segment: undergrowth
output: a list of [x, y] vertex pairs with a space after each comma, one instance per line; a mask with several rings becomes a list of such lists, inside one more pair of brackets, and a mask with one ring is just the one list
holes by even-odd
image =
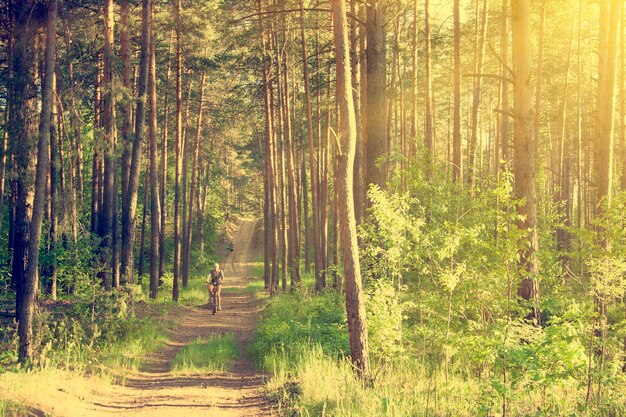
[[223, 335], [216, 335], [206, 338], [199, 338], [180, 349], [175, 358], [172, 365], [172, 371], [179, 373], [193, 373], [202, 372], [225, 371], [229, 370], [230, 365], [233, 360], [237, 358], [239, 351], [237, 341], [232, 333], [228, 333]]
[[[502, 415], [502, 395], [506, 398], [507, 416], [625, 416], [624, 394], [607, 391], [602, 404], [587, 404], [585, 400], [585, 386], [575, 379], [567, 376], [543, 375], [548, 365], [556, 369], [563, 366], [554, 355], [565, 356], [573, 347], [570, 341], [552, 340], [554, 334], [546, 333], [541, 341], [537, 340], [503, 354], [509, 355], [508, 378], [516, 382], [507, 386], [502, 384], [503, 375], [485, 366], [478, 372], [465, 368], [462, 362], [441, 366], [437, 357], [419, 354], [420, 344], [426, 341], [408, 335], [400, 344], [405, 346], [396, 354], [384, 355], [386, 338], [370, 338], [370, 346], [373, 353], [374, 382], [371, 386], [363, 383], [350, 363], [343, 296], [336, 293], [327, 293], [317, 296], [297, 294], [279, 294], [272, 298], [262, 314], [256, 339], [251, 349], [259, 367], [272, 375], [267, 387], [281, 414], [287, 416], [326, 416], [345, 417], [352, 416], [375, 417], [455, 416], [464, 417]], [[370, 335], [390, 333], [384, 328], [394, 325], [382, 320], [370, 320]], [[552, 382], [546, 383], [545, 378], [552, 378]], [[368, 313], [372, 316], [370, 300]], [[457, 349], [466, 348], [461, 343]], [[521, 359], [527, 363], [515, 363]], [[558, 348], [558, 353], [549, 353]]]

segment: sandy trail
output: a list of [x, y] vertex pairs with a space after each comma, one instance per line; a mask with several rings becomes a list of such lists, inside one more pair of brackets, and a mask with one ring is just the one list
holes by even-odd
[[[91, 415], [142, 416], [168, 416], [263, 417], [272, 415], [270, 404], [262, 392], [263, 385], [262, 376], [256, 372], [252, 363], [246, 352], [246, 347], [252, 340], [258, 317], [257, 306], [252, 294], [242, 291], [230, 292], [230, 288], [244, 289], [251, 275], [250, 248], [257, 220], [242, 219], [234, 239], [235, 251], [225, 266], [225, 285], [222, 297], [222, 310], [213, 316], [207, 305], [181, 308], [176, 326], [167, 345], [149, 360], [141, 371], [127, 380], [125, 386], [117, 386], [93, 406]], [[199, 337], [206, 337], [212, 334], [233, 333], [238, 341], [241, 354], [228, 372], [206, 374], [176, 375], [170, 372], [171, 363], [179, 349]]]

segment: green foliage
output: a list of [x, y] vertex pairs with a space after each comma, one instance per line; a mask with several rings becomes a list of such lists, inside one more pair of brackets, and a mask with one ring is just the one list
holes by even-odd
[[258, 365], [262, 368], [271, 372], [276, 370], [276, 357], [287, 357], [289, 362], [295, 364], [299, 355], [300, 346], [312, 344], [318, 344], [323, 352], [332, 357], [341, 357], [349, 351], [346, 317], [344, 303], [340, 294], [329, 292], [317, 297], [313, 297], [299, 293], [289, 294], [282, 294], [272, 298], [270, 303], [264, 310], [262, 318], [259, 323], [257, 336], [255, 341], [250, 347]]
[[[159, 348], [165, 340], [165, 333], [169, 325], [161, 319], [157, 321], [147, 315], [146, 309], [151, 310], [150, 314], [165, 316], [165, 309], [147, 305], [144, 301], [136, 304], [128, 292], [119, 290], [108, 294], [97, 291], [95, 286], [91, 297], [82, 297], [71, 302], [64, 301], [46, 304], [35, 317], [33, 349], [37, 352], [34, 363], [38, 369], [56, 368], [80, 374], [93, 373], [123, 382], [128, 371], [138, 369], [147, 354]], [[14, 330], [4, 334], [9, 338], [12, 348], [6, 351], [11, 353], [1, 356], [3, 365], [9, 367], [14, 363], [17, 341]], [[137, 312], [141, 312], [141, 317], [137, 317]]]
[[239, 353], [238, 344], [232, 332], [222, 335], [216, 335], [205, 338], [199, 338], [179, 350], [172, 364], [172, 370], [181, 373], [190, 373], [220, 371], [227, 371], [231, 362], [236, 359]]

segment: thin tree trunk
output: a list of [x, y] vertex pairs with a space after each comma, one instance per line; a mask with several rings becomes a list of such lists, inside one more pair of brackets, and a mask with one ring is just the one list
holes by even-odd
[[75, 176], [74, 182], [75, 186], [76, 204], [80, 213], [82, 212], [84, 200], [83, 197], [84, 182], [83, 175], [83, 153], [81, 140], [82, 136], [82, 122], [76, 102], [75, 81], [73, 63], [70, 55], [72, 42], [68, 23], [65, 24], [66, 54], [68, 58], [68, 67], [67, 71], [69, 80], [70, 119], [72, 134], [72, 138], [70, 142], [72, 145], [71, 160], [74, 168], [71, 175]]
[[[601, 21], [600, 34], [600, 62], [598, 68], [599, 76], [598, 78], [596, 128], [594, 142], [594, 157], [595, 177], [597, 191], [595, 201], [597, 211], [599, 216], [611, 207], [612, 192], [614, 126], [614, 98], [617, 61], [619, 28], [623, 2], [619, 0], [610, 0], [610, 10], [606, 19], [607, 26]], [[601, 236], [602, 245], [608, 248], [610, 243], [606, 236]], [[600, 228], [600, 233], [604, 229]]]
[[[3, 225], [3, 214], [4, 198], [6, 183], [7, 155], [9, 150], [8, 143], [10, 124], [10, 103], [5, 104], [3, 131], [3, 136], [1, 145], [0, 164], [0, 217], [0, 236], [2, 235]], [[8, 79], [12, 79], [13, 55], [13, 15], [10, 7], [11, 3], [7, 1], [8, 28], [9, 34], [7, 40], [7, 75]], [[11, 245], [10, 232], [8, 249], [12, 249]], [[12, 220], [12, 216], [8, 217]], [[10, 225], [14, 223], [10, 221]], [[10, 91], [7, 92], [10, 96]], [[10, 231], [13, 229], [11, 226]], [[10, 212], [12, 212], [10, 207]]]
[[[54, 120], [61, 120], [58, 114], [59, 110], [54, 97], [57, 93], [56, 74], [52, 74], [52, 91], [51, 116], [49, 138], [49, 155], [50, 159], [49, 168], [50, 192], [49, 199], [50, 207], [49, 230], [49, 250], [52, 254], [52, 258], [50, 268], [50, 283], [49, 294], [53, 300], [57, 300], [57, 257], [56, 252], [58, 239], [60, 210], [59, 209], [59, 195], [63, 193], [63, 180], [59, 185], [59, 177], [63, 178], [63, 174], [59, 175], [60, 171], [62, 171], [63, 163], [60, 152], [59, 140], [62, 134], [62, 121], [58, 125], [58, 129], [54, 128]], [[46, 77], [50, 75], [46, 74]]]
[[164, 90], [164, 109], [162, 131], [161, 168], [161, 200], [160, 204], [161, 208], [161, 218], [159, 242], [160, 251], [159, 252], [159, 275], [162, 277], [165, 273], [165, 237], [167, 214], [167, 182], [168, 173], [167, 166], [168, 154], [169, 104], [169, 87], [171, 76], [171, 63], [172, 49], [174, 42], [174, 31], [172, 30], [170, 35], [167, 70], [166, 84]]
[[98, 231], [101, 238], [100, 251], [100, 260], [103, 268], [101, 272], [102, 282], [106, 291], [111, 289], [111, 278], [113, 267], [113, 225], [114, 217], [113, 208], [116, 196], [115, 183], [115, 162], [116, 158], [115, 149], [116, 135], [115, 110], [115, 90], [113, 72], [113, 36], [114, 32], [113, 5], [113, 0], [105, 0], [104, 5], [103, 19], [104, 23], [103, 82], [105, 87], [103, 91], [103, 123], [105, 140], [107, 145], [104, 154], [103, 203], [98, 226]]
[[[94, 234], [98, 232], [98, 221], [100, 217], [101, 205], [101, 177], [100, 173], [101, 157], [101, 150], [102, 146], [100, 133], [94, 134], [94, 150], [92, 166], [92, 185], [91, 218], [91, 226], [90, 230]], [[94, 88], [94, 128], [101, 128], [101, 95], [102, 73], [100, 54], [98, 56], [98, 71], [96, 77], [96, 84]]]
[[454, 96], [453, 117], [453, 159], [452, 164], [453, 176], [453, 180], [458, 183], [462, 183], [463, 168], [462, 159], [461, 115], [461, 68], [460, 33], [460, 9], [459, 0], [454, 0], [453, 21], [454, 19], [454, 40], [453, 53], [454, 69], [453, 92]]
[[145, 237], [148, 202], [149, 180], [149, 167], [145, 170], [144, 179], [143, 202], [142, 221], [141, 225], [140, 244], [139, 252], [138, 271], [138, 279], [137, 283], [141, 286], [144, 271], [145, 257]]
[[172, 297], [174, 301], [178, 301], [179, 293], [181, 246], [180, 226], [181, 222], [180, 210], [181, 196], [182, 156], [182, 53], [182, 37], [180, 20], [182, 8], [182, 0], [177, 0], [175, 12], [176, 20], [176, 120], [175, 160], [176, 167], [175, 172], [174, 224], [174, 249], [173, 272], [173, 290]]
[[155, 40], [154, 15], [154, 10], [151, 6], [150, 15], [149, 69], [148, 82], [148, 97], [149, 101], [148, 126], [150, 169], [151, 211], [151, 245], [150, 268], [150, 298], [155, 300], [158, 296], [159, 282], [159, 238], [160, 234], [159, 230], [161, 218], [160, 213], [160, 196], [158, 188], [158, 173], [157, 132], [157, 101], [156, 78]]
[[353, 171], [355, 154], [356, 132], [356, 125], [352, 92], [346, 13], [344, 0], [332, 0], [331, 4], [334, 27], [334, 37], [337, 71], [337, 97], [339, 105], [341, 126], [339, 139], [340, 149], [336, 156], [338, 160], [338, 174], [336, 179], [339, 197], [339, 217], [346, 283], [346, 307], [350, 337], [351, 359], [365, 381], [371, 380], [371, 372], [369, 356], [364, 294], [361, 281], [361, 276], [354, 209], [353, 188]]
[[[132, 90], [131, 77], [132, 72], [131, 53], [130, 24], [130, 9], [129, 0], [120, 0], [120, 56], [122, 64], [121, 79], [124, 94], [130, 95]], [[123, 152], [121, 162], [121, 184], [122, 196], [126, 196], [130, 171], [130, 165], [132, 145], [132, 136], [131, 125], [132, 113], [130, 100], [124, 100], [120, 107], [122, 120], [121, 133], [123, 145]], [[122, 266], [123, 273], [125, 273], [125, 265]], [[125, 263], [123, 255], [123, 264]]]
[[304, 235], [305, 239], [304, 250], [305, 261], [304, 262], [305, 272], [310, 274], [311, 268], [310, 266], [311, 262], [311, 228], [309, 218], [309, 197], [307, 181], [306, 159], [305, 150], [302, 148], [301, 175], [301, 179], [303, 202], [302, 222], [304, 223]]
[[204, 106], [203, 100], [206, 74], [202, 71], [199, 89], [199, 104], [197, 120], [196, 138], [194, 144], [191, 175], [192, 179], [189, 194], [189, 200], [187, 226], [187, 233], [185, 237], [183, 253], [184, 254], [182, 276], [183, 282], [188, 282], [189, 273], [193, 227], [194, 201], [196, 190], [196, 177], [195, 173], [197, 169], [200, 149], [200, 143], [202, 139], [203, 114]]
[[[362, 30], [356, 20], [352, 19], [350, 22], [350, 51], [353, 92], [353, 98], [355, 109], [355, 116], [357, 128], [357, 132], [355, 162], [355, 172], [359, 174], [355, 176], [354, 180], [355, 214], [357, 224], [361, 224], [364, 213], [363, 209], [365, 198], [363, 194], [364, 189], [363, 184], [363, 176], [360, 174], [363, 170], [364, 157], [363, 148], [364, 150], [361, 98], [361, 89], [360, 36], [362, 36]], [[357, 4], [357, 0], [350, 0], [351, 13], [354, 17], [358, 15], [357, 7], [361, 7]]]
[[[475, 156], [477, 149], [478, 121], [478, 115], [481, 102], [481, 97], [482, 77], [474, 77], [471, 117], [471, 131], [469, 147], [468, 170], [468, 177], [467, 179], [468, 185], [472, 186], [477, 175], [475, 168]], [[480, 22], [480, 36], [477, 38], [475, 48], [475, 74], [482, 74], [487, 32], [489, 0], [483, 0]], [[478, 10], [478, 0], [476, 0], [476, 9]], [[478, 19], [478, 13], [477, 11], [476, 16]]]
[[142, 28], [141, 47], [135, 118], [135, 135], [132, 147], [126, 193], [122, 196], [124, 201], [122, 213], [122, 268], [121, 272], [131, 284], [133, 280], [136, 213], [140, 172], [142, 153], [142, 148], [146, 108], [149, 52], [149, 26], [151, 5], [150, 0], [142, 0]]
[[[424, 125], [426, 156], [426, 173], [427, 177], [430, 175], [434, 158], [434, 125], [432, 105], [433, 103], [432, 80], [432, 63], [431, 42], [430, 27], [429, 0], [424, 0], [424, 31], [425, 53], [424, 59], [425, 61], [425, 95], [424, 93], [425, 119]], [[414, 67], [413, 78], [414, 97], [414, 109], [417, 109], [417, 68]], [[414, 42], [417, 44], [417, 0], [414, 0], [414, 15], [415, 23]], [[415, 49], [413, 56], [414, 62], [415, 66], [417, 62], [417, 45]], [[412, 127], [412, 132], [411, 136], [416, 140], [417, 129]], [[412, 116], [412, 126], [416, 124], [416, 116]]]
[[[33, 336], [32, 329], [34, 307], [38, 284], [38, 269], [39, 249], [46, 196], [46, 180], [49, 161], [49, 147], [53, 98], [53, 80], [56, 62], [56, 56], [55, 51], [56, 43], [57, 5], [56, 0], [48, 0], [44, 73], [42, 89], [41, 115], [39, 129], [32, 215], [32, 220], [30, 224], [30, 240], [28, 244], [28, 251], [27, 264], [22, 296], [23, 297], [20, 307], [18, 328], [19, 344], [18, 354], [20, 363], [24, 364], [30, 361], [34, 353], [32, 343]], [[18, 9], [18, 22], [26, 24], [20, 28], [24, 31], [17, 36], [29, 34], [28, 25], [23, 19], [30, 15], [30, 4], [25, 4], [26, 11]], [[26, 42], [33, 42], [35, 37], [20, 39], [19, 47], [29, 48]], [[18, 74], [23, 69], [18, 65], [23, 62], [18, 58], [14, 63], [14, 74]], [[25, 52], [21, 50], [18, 54]]]
[[294, 158], [294, 146], [292, 136], [291, 112], [290, 105], [288, 59], [285, 51], [284, 92], [284, 123], [285, 141], [284, 146], [286, 154], [286, 172], [288, 192], [287, 192], [289, 213], [288, 244], [288, 254], [289, 258], [288, 262], [290, 279], [290, 284], [292, 289], [297, 285], [299, 285], [301, 280], [300, 273], [300, 239], [299, 232], [300, 228], [298, 207], [297, 203], [299, 199], [297, 194], [296, 173]]
[[312, 228], [314, 255], [315, 285], [316, 291], [320, 291], [322, 287], [320, 279], [321, 273], [321, 262], [319, 213], [320, 208], [318, 206], [319, 199], [318, 194], [318, 173], [313, 134], [313, 123], [310, 88], [310, 78], [309, 74], [307, 45], [304, 24], [304, 11], [303, 0], [300, 0], [300, 11], [301, 43], [305, 97], [307, 128], [307, 141], [308, 147], [311, 190]]
[[187, 288], [188, 284], [188, 274], [185, 273], [186, 245], [187, 237], [189, 233], [187, 220], [188, 206], [189, 182], [188, 178], [189, 166], [190, 142], [187, 137], [189, 122], [189, 114], [191, 99], [191, 94], [193, 90], [193, 81], [190, 70], [189, 75], [187, 97], [186, 95], [185, 109], [183, 119], [182, 145], [181, 149], [182, 153], [182, 178], [181, 199], [182, 211], [181, 215], [182, 231], [180, 244], [181, 246], [180, 263], [179, 270], [180, 268], [181, 283], [183, 288]]
[[504, 79], [500, 83], [500, 109], [504, 111], [499, 114], [499, 132], [498, 136], [499, 142], [498, 146], [495, 146], [494, 157], [494, 163], [496, 171], [496, 178], [499, 178], [500, 162], [502, 158], [507, 165], [511, 161], [509, 145], [510, 139], [510, 126], [509, 115], [505, 113], [509, 111], [509, 83], [504, 78], [508, 76], [509, 37], [508, 22], [509, 0], [502, 0], [501, 20], [500, 31], [500, 59], [501, 63], [500, 68], [500, 74]]
[[535, 141], [539, 145], [541, 134], [540, 136], [541, 118], [541, 109], [543, 68], [543, 55], [545, 39], [544, 32], [545, 34], [545, 21], [547, 2], [546, 0], [541, 0], [541, 5], [539, 21], [538, 46], [536, 70], [535, 95], [535, 111], [533, 117], [533, 129]]

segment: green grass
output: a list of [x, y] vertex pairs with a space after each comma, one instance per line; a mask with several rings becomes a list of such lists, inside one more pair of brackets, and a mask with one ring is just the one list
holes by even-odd
[[129, 371], [136, 371], [140, 368], [149, 354], [158, 350], [166, 343], [167, 339], [166, 332], [172, 325], [167, 319], [163, 320], [167, 314], [163, 312], [160, 320], [155, 318], [135, 319], [136, 323], [125, 339], [123, 343], [117, 342], [107, 344], [100, 353], [99, 368], [101, 372], [101, 376], [109, 375], [115, 378], [118, 383], [124, 384]]
[[237, 341], [232, 333], [213, 336], [206, 339], [199, 338], [188, 345], [183, 347], [177, 354], [172, 365], [173, 372], [188, 373], [222, 371], [228, 370], [232, 362], [239, 354]]
[[17, 403], [10, 400], [6, 401], [0, 400], [0, 417], [11, 417], [23, 415], [28, 415], [28, 408], [23, 404]]

